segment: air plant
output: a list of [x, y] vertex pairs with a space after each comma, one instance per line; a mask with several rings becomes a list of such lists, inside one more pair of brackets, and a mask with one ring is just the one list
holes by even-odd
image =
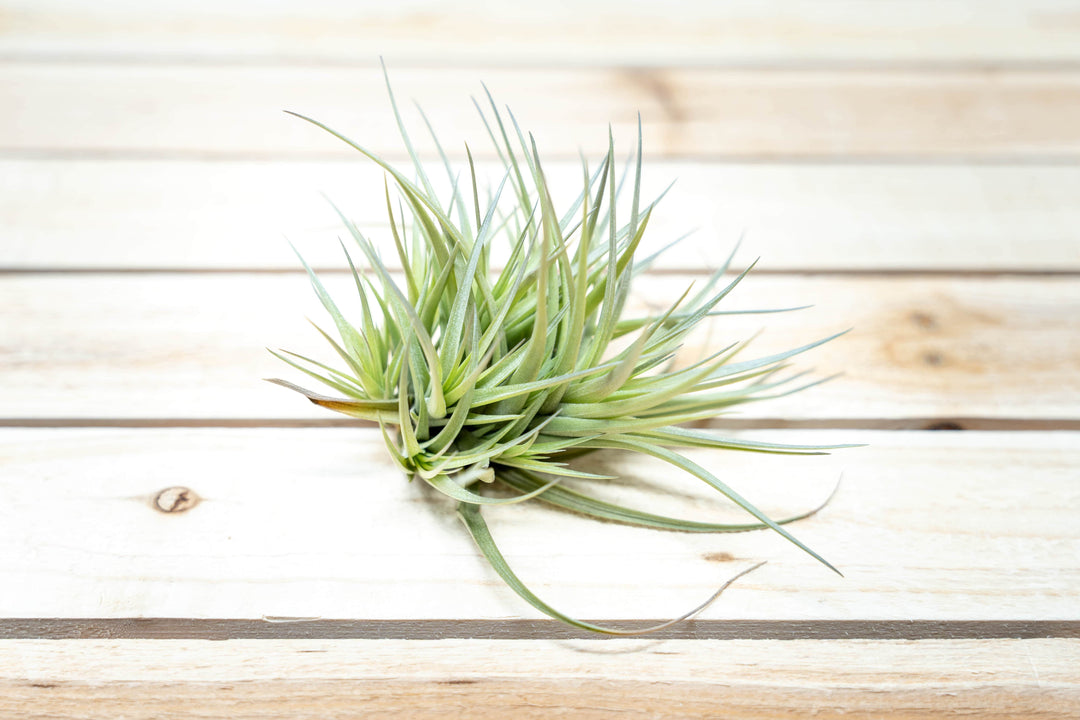
[[[468, 176], [463, 184], [431, 131], [453, 190], [447, 202], [440, 199], [413, 146], [390, 89], [391, 105], [413, 168], [407, 174], [319, 121], [298, 115], [353, 147], [386, 171], [385, 202], [403, 284], [399, 284], [375, 246], [341, 211], [334, 208], [368, 268], [360, 273], [348, 248], [342, 243], [360, 301], [359, 318], [349, 321], [303, 259], [315, 292], [336, 326], [338, 339], [320, 330], [345, 365], [339, 369], [292, 352], [274, 352], [277, 357], [337, 392], [334, 398], [274, 379], [324, 408], [379, 424], [390, 455], [403, 472], [456, 501], [460, 517], [490, 565], [515, 592], [539, 611], [578, 628], [612, 634], [647, 632], [669, 624], [633, 631], [600, 626], [564, 615], [536, 596], [512, 571], [489, 532], [480, 508], [533, 501], [601, 520], [671, 531], [721, 533], [770, 528], [828, 567], [836, 570], [783, 526], [808, 514], [774, 521], [709, 470], [676, 451], [680, 448], [709, 448], [776, 453], [817, 454], [834, 447], [776, 444], [722, 436], [684, 425], [708, 419], [739, 404], [800, 390], [778, 375], [790, 359], [833, 338], [756, 359], [737, 359], [746, 343], [730, 345], [689, 366], [671, 370], [672, 360], [689, 332], [713, 314], [750, 270], [724, 282], [731, 258], [697, 289], [689, 288], [675, 303], [657, 315], [627, 317], [624, 311], [633, 279], [657, 257], [635, 258], [659, 198], [643, 204], [640, 195], [642, 162], [640, 117], [636, 153], [619, 180], [610, 129], [606, 156], [594, 169], [582, 160], [581, 191], [569, 206], [557, 212], [533, 137], [522, 132], [511, 112], [501, 113], [489, 94], [490, 116], [474, 101], [505, 172], [495, 189], [481, 189], [467, 145]], [[574, 467], [572, 459], [598, 449], [649, 455], [701, 479], [755, 518], [750, 524], [714, 524], [668, 517], [607, 502], [581, 488], [611, 478]], [[632, 164], [629, 216], [616, 217], [617, 198]], [[503, 242], [507, 257], [498, 269], [492, 265], [492, 247]], [[704, 603], [672, 623], [693, 615], [719, 595]], [[515, 494], [487, 492], [498, 484]]]

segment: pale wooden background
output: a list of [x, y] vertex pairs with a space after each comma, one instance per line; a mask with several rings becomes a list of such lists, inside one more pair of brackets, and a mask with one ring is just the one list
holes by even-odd
[[[1080, 711], [1080, 9], [1078, 1], [736, 2], [409, 3], [0, 0], [0, 715], [15, 717], [241, 718], [422, 717], [942, 717], [1075, 717]], [[867, 442], [869, 447], [819, 459], [700, 453], [768, 511], [780, 514], [816, 504], [843, 473], [839, 495], [797, 533], [847, 573], [839, 580], [770, 534], [702, 537], [639, 531], [520, 506], [487, 514], [514, 567], [548, 600], [578, 616], [619, 620], [675, 616], [751, 561], [770, 560], [695, 621], [657, 639], [596, 641], [538, 619], [486, 566], [445, 504], [403, 481], [385, 459], [376, 433], [333, 418], [258, 379], [283, 372], [262, 347], [318, 348], [303, 315], [318, 313], [283, 235], [345, 289], [324, 190], [378, 237], [384, 226], [379, 173], [280, 109], [316, 115], [396, 158], [401, 157], [376, 60], [385, 55], [400, 97], [420, 100], [452, 150], [484, 147], [469, 99], [484, 81], [536, 134], [554, 176], [576, 181], [575, 155], [602, 152], [608, 122], [628, 150], [636, 111], [644, 117], [649, 188], [679, 179], [653, 229], [656, 244], [696, 226], [700, 232], [638, 288], [640, 303], [675, 295], [747, 230], [742, 262], [763, 257], [732, 306], [815, 304], [800, 314], [718, 321], [706, 339], [745, 337], [764, 324], [761, 351], [853, 326], [855, 332], [809, 356], [803, 365], [847, 376], [801, 396], [752, 408], [717, 425], [754, 437], [814, 442]], [[689, 481], [646, 462], [625, 470], [676, 492], [657, 502], [630, 483], [612, 483], [611, 495], [696, 517], [736, 517]], [[153, 509], [158, 491], [189, 486], [195, 506], [168, 514]]]

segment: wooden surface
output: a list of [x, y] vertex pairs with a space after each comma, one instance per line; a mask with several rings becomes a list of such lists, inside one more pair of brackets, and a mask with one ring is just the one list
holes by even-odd
[[[1075, 717], [1080, 708], [1076, 693], [1075, 640], [891, 641], [622, 641], [614, 643], [457, 640], [425, 641], [157, 641], [11, 641], [0, 663], [0, 712], [18, 714], [48, 698], [50, 717], [85, 717], [89, 706], [105, 717], [121, 715], [132, 720], [193, 717], [193, 709], [207, 717], [304, 718], [362, 717], [503, 717], [546, 718], [562, 715], [589, 719], [719, 717], [754, 718], [947, 717], [975, 716], [1002, 720], [1020, 717]], [[7, 680], [13, 655], [20, 681]]]
[[699, 65], [746, 62], [789, 64], [805, 61], [926, 63], [960, 61], [985, 63], [1076, 60], [1080, 55], [1080, 12], [1070, 0], [1014, 0], [987, 5], [976, 0], [938, 0], [820, 3], [809, 0], [732, 1], [680, 0], [662, 8], [648, 3], [623, 3], [612, 0], [550, 4], [499, 13], [480, 0], [463, 0], [450, 7], [436, 0], [415, 0], [395, 5], [369, 0], [314, 0], [301, 6], [245, 0], [223, 3], [206, 0], [161, 0], [151, 8], [125, 2], [76, 6], [62, 0], [6, 0], [0, 50], [15, 55], [36, 57], [87, 56], [97, 59], [211, 58], [218, 61], [368, 62], [375, 44], [398, 62], [433, 64], [457, 63], [569, 65], [595, 64], [664, 65], [676, 63]]
[[[24, 591], [0, 596], [0, 617], [137, 617], [487, 620], [543, 617], [504, 588], [458, 529], [452, 503], [414, 483], [398, 482], [377, 428], [233, 429], [6, 428], [0, 431], [0, 474], [6, 510], [0, 528], [0, 564], [8, 581]], [[1080, 462], [1074, 432], [905, 432], [847, 430], [745, 431], [742, 437], [806, 443], [865, 442], [868, 448], [818, 458], [693, 451], [689, 456], [727, 475], [768, 512], [784, 517], [819, 504], [843, 475], [837, 496], [820, 515], [796, 526], [797, 534], [839, 566], [847, 577], [839, 578], [768, 533], [721, 536], [670, 534], [590, 521], [528, 503], [487, 512], [491, 529], [519, 571], [547, 597], [579, 616], [601, 613], [616, 619], [673, 616], [709, 595], [719, 581], [758, 558], [770, 563], [732, 588], [702, 619], [833, 621], [1073, 621], [1080, 584], [1080, 532], [1074, 523], [1080, 507], [1072, 471]], [[608, 484], [604, 496], [671, 516], [738, 520], [740, 515], [695, 478], [672, 476], [660, 463], [609, 456], [596, 460], [612, 474], [651, 480]], [[169, 518], [153, 508], [155, 493], [172, 485], [189, 487], [196, 505]], [[1038, 472], [1021, 485], [1011, 480], [1027, 468]], [[53, 506], [49, 523], [41, 523], [38, 509]]]
[[[52, 0], [0, 0], [0, 498], [0, 716], [36, 718], [698, 717], [1074, 718], [1080, 713], [1080, 2], [1062, 0], [851, 3], [687, 1], [661, 6], [600, 0], [494, 10], [486, 3], [253, 2], [71, 3]], [[715, 420], [717, 430], [761, 440], [867, 443], [867, 447], [809, 459], [706, 451], [695, 455], [772, 514], [799, 512], [839, 489], [825, 511], [791, 529], [846, 572], [836, 578], [771, 534], [690, 537], [594, 523], [529, 504], [487, 514], [513, 566], [550, 602], [578, 616], [626, 624], [680, 614], [741, 568], [768, 559], [696, 620], [647, 639], [595, 640], [543, 619], [514, 595], [484, 563], [447, 505], [394, 471], [374, 429], [325, 413], [260, 378], [287, 374], [263, 348], [281, 346], [326, 357], [303, 316], [322, 317], [285, 241], [293, 241], [336, 287], [348, 288], [324, 191], [384, 243], [380, 173], [281, 109], [316, 115], [396, 160], [402, 157], [376, 65], [385, 54], [400, 98], [421, 101], [455, 159], [467, 139], [490, 177], [491, 159], [469, 99], [484, 81], [537, 136], [554, 184], [576, 191], [575, 155], [602, 153], [608, 124], [628, 152], [637, 111], [644, 121], [647, 189], [677, 181], [650, 228], [652, 248], [698, 228], [634, 290], [637, 309], [673, 299], [746, 233], [738, 267], [761, 255], [758, 269], [729, 300], [731, 309], [814, 305], [797, 313], [718, 318], [684, 347], [681, 361], [764, 328], [759, 353], [852, 327], [852, 333], [802, 358], [798, 368], [845, 375], [812, 391]], [[622, 477], [604, 490], [641, 508], [704, 519], [739, 517], [693, 482], [654, 464], [598, 457]]]
[[[763, 325], [768, 330], [750, 345], [760, 354], [779, 352], [852, 327], [849, 334], [808, 354], [799, 366], [825, 374], [844, 370], [844, 378], [784, 399], [748, 406], [728, 418], [765, 418], [812, 421], [924, 418], [948, 422], [964, 418], [1044, 420], [1080, 422], [1080, 279], [1073, 276], [1032, 277], [881, 276], [877, 275], [750, 276], [725, 305], [732, 309], [814, 305], [811, 309], [771, 316], [756, 315], [719, 317], [688, 338], [682, 357], [693, 360], [714, 345], [749, 339]], [[333, 352], [304, 319], [305, 314], [321, 323], [322, 313], [305, 279], [295, 274], [16, 273], [0, 276], [0, 303], [10, 311], [9, 345], [0, 346], [0, 359], [5, 367], [3, 419], [308, 419], [339, 420], [299, 396], [261, 381], [288, 371], [264, 347], [283, 347], [334, 362]], [[675, 301], [697, 276], [663, 274], [639, 279], [635, 307], [659, 309]], [[326, 280], [347, 308], [352, 276], [341, 273]]]
[[[469, 96], [482, 94], [481, 81], [520, 118], [528, 118], [548, 156], [576, 158], [579, 148], [602, 147], [608, 123], [620, 137], [630, 138], [640, 111], [652, 155], [702, 159], [972, 159], [1053, 162], [1080, 156], [1080, 68], [896, 70], [573, 68], [403, 68], [393, 71], [395, 86], [402, 97], [420, 100], [451, 151], [464, 157], [463, 140], [483, 156], [493, 155]], [[92, 63], [54, 60], [0, 63], [0, 104], [12, 110], [0, 116], [0, 152], [21, 156], [45, 156], [78, 151], [106, 157], [173, 157], [187, 153], [216, 158], [316, 157], [343, 158], [355, 153], [334, 139], [280, 112], [295, 109], [335, 127], [362, 128], [373, 151], [402, 156], [393, 115], [381, 104], [352, 99], [382, 97], [386, 86], [372, 67], [221, 65], [162, 63]], [[433, 150], [431, 139], [418, 134], [417, 149]], [[50, 123], [34, 122], [49, 115]]]
[[[932, 163], [723, 163], [659, 160], [651, 162], [643, 179], [644, 193], [657, 194], [674, 181], [673, 189], [655, 212], [643, 245], [654, 250], [690, 231], [679, 250], [660, 257], [658, 268], [685, 271], [721, 264], [742, 232], [747, 235], [739, 266], [760, 255], [759, 272], [845, 271], [1072, 272], [1080, 269], [1080, 169], [1072, 164]], [[390, 243], [385, 210], [363, 199], [382, 193], [382, 177], [361, 163], [333, 161], [227, 161], [52, 158], [20, 159], [0, 156], [0, 211], [4, 218], [4, 247], [0, 270], [125, 270], [228, 269], [293, 270], [297, 262], [285, 239], [295, 244], [314, 267], [348, 269], [336, 240], [341, 229], [320, 191], [334, 199], [378, 243]], [[580, 169], [574, 162], [554, 161], [545, 168], [557, 191], [576, 193]], [[479, 174], [491, 178], [494, 172], [490, 163], [480, 163]], [[388, 246], [387, 263], [397, 256]]]

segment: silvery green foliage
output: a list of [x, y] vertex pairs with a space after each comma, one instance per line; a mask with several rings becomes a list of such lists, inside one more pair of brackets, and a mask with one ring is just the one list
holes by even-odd
[[[747, 274], [724, 283], [727, 263], [699, 288], [689, 289], [670, 307], [655, 316], [627, 317], [624, 309], [634, 277], [656, 258], [634, 258], [658, 200], [642, 204], [640, 121], [628, 217], [615, 217], [619, 187], [610, 132], [607, 154], [595, 169], [583, 162], [580, 192], [571, 206], [556, 210], [534, 141], [490, 101], [490, 114], [480, 113], [506, 171], [495, 190], [478, 188], [472, 154], [464, 183], [442, 155], [454, 192], [447, 203], [440, 200], [406, 132], [391, 91], [392, 105], [413, 166], [407, 175], [358, 144], [314, 120], [303, 118], [346, 142], [385, 170], [388, 180], [384, 199], [404, 283], [398, 284], [370, 240], [339, 211], [354, 250], [345, 248], [362, 309], [359, 318], [347, 319], [309, 267], [310, 281], [337, 329], [337, 338], [322, 332], [344, 363], [340, 370], [288, 351], [274, 354], [337, 392], [333, 398], [275, 379], [325, 408], [378, 423], [391, 456], [404, 472], [457, 501], [461, 517], [491, 565], [516, 592], [540, 611], [580, 628], [617, 634], [631, 633], [586, 623], [562, 614], [539, 599], [516, 577], [495, 545], [480, 512], [481, 507], [534, 500], [598, 519], [667, 530], [718, 533], [770, 528], [832, 568], [782, 526], [809, 513], [775, 522], [708, 470], [678, 452], [677, 448], [711, 448], [766, 452], [813, 454], [832, 448], [773, 444], [721, 436], [680, 425], [709, 418], [738, 404], [801, 390], [779, 374], [789, 359], [832, 338], [750, 361], [736, 357], [745, 345], [733, 344], [686, 368], [666, 369], [689, 332], [709, 316], [724, 313], [717, 307]], [[733, 525], [686, 521], [615, 505], [560, 483], [566, 478], [599, 483], [607, 477], [576, 469], [568, 460], [599, 448], [654, 456], [701, 479], [752, 515], [756, 522]], [[492, 247], [502, 242], [508, 260], [497, 271], [491, 266]], [[510, 497], [485, 494], [488, 483], [502, 484], [517, 493]], [[367, 272], [358, 273], [352, 255], [358, 251]]]

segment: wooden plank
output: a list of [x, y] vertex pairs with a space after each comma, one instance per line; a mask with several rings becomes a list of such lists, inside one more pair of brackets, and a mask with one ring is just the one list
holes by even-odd
[[[805, 393], [745, 407], [736, 417], [780, 420], [980, 417], [1073, 420], [1080, 418], [1080, 281], [1074, 278], [820, 277], [752, 276], [725, 301], [728, 309], [815, 306], [797, 313], [721, 317], [689, 339], [681, 357], [688, 361], [709, 349], [750, 337], [761, 327], [769, 331], [753, 342], [759, 354], [788, 349], [852, 327], [854, 331], [800, 359], [797, 368], [816, 368], [822, 376], [843, 371], [845, 377]], [[283, 347], [336, 363], [330, 348], [304, 320], [304, 314], [321, 322], [324, 315], [302, 274], [198, 274], [10, 275], [0, 277], [0, 307], [5, 308], [0, 360], [0, 416], [8, 420], [122, 418], [290, 419], [339, 417], [259, 378], [298, 375], [268, 354], [264, 346]], [[668, 275], [640, 277], [635, 286], [639, 313], [646, 297], [655, 312], [676, 299], [695, 276]], [[350, 276], [336, 273], [325, 280], [348, 314], [358, 305]]]
[[394, 4], [340, 0], [320, 0], [298, 7], [254, 2], [164, 1], [152, 5], [74, 5], [57, 0], [6, 0], [0, 28], [0, 53], [37, 56], [166, 57], [368, 62], [379, 52], [398, 62], [515, 64], [692, 64], [829, 61], [929, 61], [1076, 60], [1080, 55], [1080, 9], [1070, 0], [1009, 1], [990, 4], [969, 0], [821, 4], [805, 0], [712, 3], [700, 0], [664, 6], [596, 0], [532, 8], [520, 4], [493, 9], [478, 0], [456, 2], [452, 9], [434, 0]]
[[[358, 428], [278, 429], [7, 429], [0, 431], [0, 578], [16, 591], [0, 595], [0, 618], [344, 618], [418, 620], [541, 618], [490, 571], [453, 513], [453, 504], [417, 482], [408, 483], [388, 458], [378, 430]], [[761, 559], [770, 564], [742, 579], [702, 616], [707, 620], [847, 621], [852, 620], [1030, 621], [1079, 620], [1075, 601], [1080, 585], [1075, 468], [1080, 460], [1080, 433], [935, 433], [852, 431], [753, 431], [740, 437], [814, 443], [856, 442], [870, 445], [826, 456], [799, 457], [713, 451], [689, 453], [772, 514], [785, 515], [818, 504], [843, 473], [842, 487], [825, 511], [791, 529], [842, 569], [847, 577], [836, 577], [772, 532], [711, 536], [665, 533], [591, 521], [528, 503], [486, 512], [492, 532], [519, 574], [551, 603], [579, 616], [624, 619], [672, 617], [704, 598], [725, 578]], [[608, 454], [588, 463], [621, 479], [596, 485], [593, 491], [615, 501], [683, 517], [735, 521], [744, 516], [703, 484], [654, 462]], [[166, 514], [153, 506], [160, 491], [176, 485], [190, 488], [188, 509]]]
[[[731, 244], [745, 229], [744, 258], [761, 255], [764, 270], [965, 270], [1054, 271], [1080, 269], [1080, 168], [1070, 166], [721, 164], [655, 161], [646, 164], [643, 179], [647, 198], [677, 181], [653, 217], [645, 245], [658, 247], [694, 228], [698, 230], [659, 262], [658, 268], [689, 270], [719, 265]], [[238, 162], [0, 159], [0, 216], [4, 221], [0, 266], [4, 269], [176, 269], [295, 269], [298, 263], [282, 236], [299, 247], [309, 262], [321, 267], [345, 267], [336, 238], [342, 232], [320, 193], [333, 198], [375, 241], [390, 245], [383, 200], [382, 174], [369, 162]], [[576, 165], [557, 161], [545, 169], [555, 191], [576, 193], [581, 180]], [[480, 178], [493, 176], [495, 165], [481, 165]], [[397, 257], [390, 246], [385, 256], [389, 262]]]
[[[603, 149], [609, 122], [621, 141], [633, 137], [637, 111], [643, 115], [650, 156], [755, 158], [961, 158], [1074, 161], [1080, 150], [1080, 71], [1020, 69], [986, 71], [740, 70], [618, 68], [561, 70], [504, 68], [395, 68], [393, 78], [400, 97], [421, 99], [450, 150], [463, 155], [462, 140], [487, 153], [488, 141], [469, 98], [485, 80], [500, 102], [508, 103], [548, 157], [576, 156], [581, 146]], [[9, 109], [0, 118], [0, 153], [83, 153], [281, 157], [344, 156], [345, 146], [322, 132], [280, 112], [283, 108], [299, 110], [357, 136], [375, 151], [401, 154], [393, 117], [386, 106], [381, 74], [373, 68], [307, 66], [209, 65], [8, 62], [0, 65], [0, 106]], [[416, 122], [419, 149], [427, 152], [432, 146]]]
[[642, 715], [660, 719], [717, 717], [718, 707], [729, 718], [870, 718], [1070, 718], [1080, 712], [1080, 643], [1074, 640], [1012, 640], [903, 642], [613, 641], [602, 643], [538, 643], [523, 641], [234, 641], [218, 643], [186, 641], [78, 641], [9, 641], [0, 643], [0, 712], [17, 717], [82, 718], [87, 715], [162, 720], [195, 716], [255, 719], [385, 717], [440, 718], [461, 717], [463, 709], [475, 718], [546, 718], [572, 707], [574, 717], [596, 720]]

